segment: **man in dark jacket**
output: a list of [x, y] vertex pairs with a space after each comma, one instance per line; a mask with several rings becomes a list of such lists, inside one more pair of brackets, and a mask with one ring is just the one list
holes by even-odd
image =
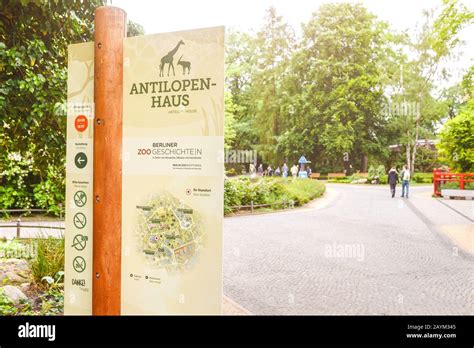
[[389, 183], [392, 196], [392, 199], [395, 195], [396, 185], [398, 181], [398, 174], [395, 168], [396, 167], [392, 167], [389, 172], [388, 175], [388, 183]]

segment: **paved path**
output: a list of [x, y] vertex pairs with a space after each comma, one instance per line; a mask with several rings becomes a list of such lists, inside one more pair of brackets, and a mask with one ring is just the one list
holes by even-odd
[[[412, 187], [410, 200], [389, 197], [388, 187], [378, 187], [329, 184], [326, 197], [305, 208], [277, 213], [226, 218], [224, 224], [224, 293], [254, 314], [474, 314], [473, 298], [474, 280], [474, 257], [463, 248], [454, 244], [452, 239], [442, 231], [447, 226], [473, 234], [472, 223], [452, 209], [430, 197], [431, 187]], [[461, 213], [473, 213], [472, 201], [448, 202]]]

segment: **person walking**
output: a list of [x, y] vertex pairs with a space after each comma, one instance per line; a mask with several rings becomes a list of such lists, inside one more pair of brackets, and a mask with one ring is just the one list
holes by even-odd
[[281, 173], [280, 167], [278, 167], [276, 168], [274, 173], [276, 177], [278, 177], [282, 174]]
[[288, 171], [289, 169], [286, 163], [286, 161], [283, 165], [282, 170], [283, 177], [286, 178], [288, 177]]
[[298, 167], [295, 165], [293, 165], [291, 169], [291, 173], [293, 177], [293, 179], [296, 179], [298, 172]]
[[264, 173], [262, 172], [264, 172], [262, 162], [258, 167], [257, 172], [259, 176], [263, 176]]
[[388, 184], [389, 182], [392, 198], [394, 198], [396, 189], [396, 186], [398, 182], [398, 174], [395, 167], [394, 168], [393, 165], [388, 174]]
[[410, 171], [408, 170], [406, 165], [404, 165], [403, 168], [403, 170], [401, 174], [402, 184], [402, 192], [401, 197], [404, 197], [405, 195], [405, 190], [406, 192], [406, 198], [408, 198], [409, 194], [409, 187], [410, 175]]
[[270, 164], [267, 168], [267, 175], [270, 177], [274, 176], [273, 175], [273, 170]]

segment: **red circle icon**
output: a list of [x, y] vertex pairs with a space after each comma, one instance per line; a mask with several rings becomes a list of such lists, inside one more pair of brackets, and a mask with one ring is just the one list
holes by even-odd
[[75, 118], [75, 127], [78, 132], [82, 132], [86, 130], [88, 126], [88, 121], [86, 116], [84, 115], [80, 115]]

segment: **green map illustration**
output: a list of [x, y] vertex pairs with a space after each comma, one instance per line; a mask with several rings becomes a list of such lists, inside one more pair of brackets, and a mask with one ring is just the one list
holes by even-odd
[[136, 231], [140, 250], [145, 254], [147, 259], [157, 268], [164, 268], [169, 271], [183, 270], [189, 268], [196, 260], [198, 251], [202, 245], [203, 239], [202, 226], [199, 215], [195, 211], [178, 199], [167, 192], [163, 192], [154, 195], [143, 205], [137, 206], [138, 212], [138, 223]]

